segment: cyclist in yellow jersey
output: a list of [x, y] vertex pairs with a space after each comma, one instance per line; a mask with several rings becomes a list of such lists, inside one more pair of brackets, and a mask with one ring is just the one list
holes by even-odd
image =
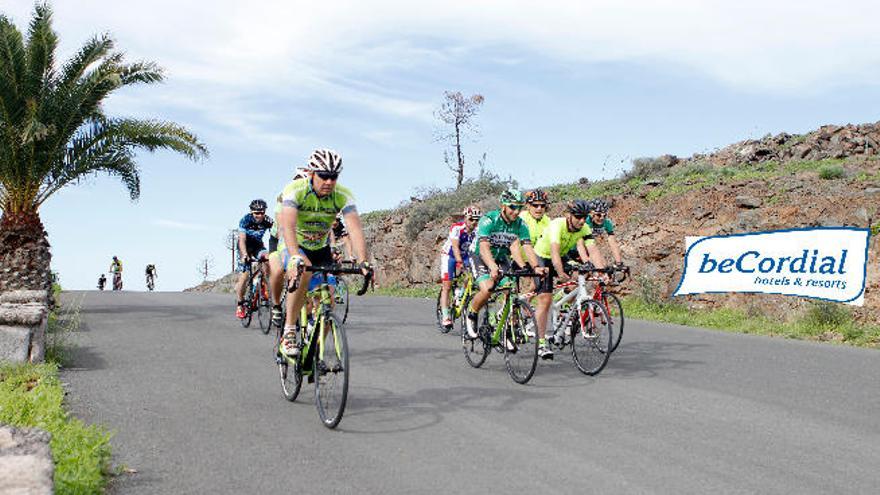
[[553, 353], [547, 345], [545, 338], [549, 309], [551, 305], [555, 276], [565, 282], [570, 277], [564, 272], [563, 257], [575, 248], [582, 263], [598, 254], [590, 227], [585, 224], [588, 213], [588, 203], [583, 200], [577, 200], [567, 204], [565, 216], [552, 220], [535, 246], [535, 251], [539, 265], [549, 269], [549, 275], [541, 280], [537, 288], [536, 320], [539, 340], [539, 355], [544, 359], [552, 359]]
[[550, 218], [546, 214], [547, 207], [549, 202], [547, 193], [540, 189], [535, 189], [525, 194], [525, 198], [527, 209], [519, 214], [520, 218], [524, 221], [529, 230], [532, 246], [536, 243], [550, 222]]
[[348, 189], [336, 183], [342, 168], [342, 159], [334, 150], [318, 149], [313, 152], [309, 160], [307, 178], [295, 180], [286, 186], [282, 195], [282, 222], [280, 228], [280, 245], [269, 261], [287, 272], [289, 286], [296, 282], [299, 274], [297, 290], [286, 300], [287, 318], [279, 351], [289, 357], [296, 357], [300, 351], [295, 342], [295, 324], [303, 304], [313, 273], [294, 269], [300, 262], [306, 266], [332, 264], [333, 260], [328, 240], [332, 224], [337, 214], [341, 212], [348, 228], [356, 261], [360, 261], [364, 275], [368, 275], [372, 269], [366, 261], [367, 255], [366, 244], [361, 222], [354, 203], [354, 197]]

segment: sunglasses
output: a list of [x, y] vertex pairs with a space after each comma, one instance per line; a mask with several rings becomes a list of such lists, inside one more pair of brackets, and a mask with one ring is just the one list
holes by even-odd
[[508, 208], [517, 211], [522, 210], [523, 206], [524, 205], [518, 204], [514, 204], [510, 205], [506, 205]]
[[529, 205], [536, 208], [546, 208], [547, 206], [546, 204], [538, 203], [533, 203]]
[[331, 172], [319, 171], [315, 173], [320, 179], [325, 180], [337, 180], [339, 176], [339, 172]]
[[580, 220], [585, 220], [586, 218], [586, 216], [578, 215], [572, 215], [573, 218]]
[[252, 211], [251, 213], [254, 215], [265, 215], [265, 211]]
[[478, 217], [471, 217], [466, 220], [469, 222], [478, 222], [480, 218]]

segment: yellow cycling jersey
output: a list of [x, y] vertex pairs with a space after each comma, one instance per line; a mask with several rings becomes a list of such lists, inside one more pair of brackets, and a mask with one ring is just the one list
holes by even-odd
[[536, 220], [528, 211], [522, 211], [519, 215], [528, 228], [532, 245], [536, 243], [550, 223], [550, 219], [549, 216], [545, 215], [540, 220]]
[[[535, 246], [535, 251], [538, 256], [547, 259], [551, 259], [551, 244], [555, 243], [560, 246], [560, 255], [564, 256], [572, 249], [576, 247], [578, 239], [586, 238], [592, 236], [592, 229], [586, 224], [580, 229], [574, 232], [569, 231], [566, 217], [560, 217], [552, 220]], [[584, 240], [585, 245], [591, 245], [596, 242], [591, 238]]]

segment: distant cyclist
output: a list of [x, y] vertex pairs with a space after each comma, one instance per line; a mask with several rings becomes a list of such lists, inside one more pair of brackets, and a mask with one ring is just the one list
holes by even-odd
[[351, 239], [346, 228], [341, 214], [337, 214], [331, 229], [329, 240], [335, 259], [351, 259], [352, 253]]
[[450, 328], [453, 324], [450, 306], [449, 295], [453, 280], [463, 268], [469, 271], [469, 255], [470, 247], [475, 235], [475, 230], [482, 213], [478, 206], [470, 206], [464, 209], [462, 221], [454, 223], [450, 228], [447, 238], [441, 249], [440, 265], [441, 283], [441, 291], [440, 302], [442, 314], [442, 325]]
[[123, 266], [121, 260], [119, 260], [117, 256], [113, 256], [109, 271], [113, 276], [113, 290], [122, 290], [122, 278]]
[[107, 281], [106, 277], [104, 273], [101, 273], [100, 278], [99, 276], [97, 288], [101, 291], [103, 291]]
[[[510, 268], [513, 262], [519, 264], [521, 259], [527, 259], [539, 275], [545, 274], [547, 269], [539, 266], [532, 244], [528, 228], [519, 216], [524, 204], [523, 194], [514, 188], [503, 192], [500, 197], [501, 207], [483, 215], [478, 224], [476, 238], [471, 247], [472, 254], [471, 263], [476, 283], [479, 289], [472, 299], [466, 322], [466, 336], [472, 339], [478, 338], [478, 312], [487, 302], [495, 285], [501, 279], [499, 271], [503, 268]], [[521, 251], [525, 251], [524, 257]]]
[[[250, 204], [250, 213], [245, 215], [239, 222], [239, 236], [238, 243], [241, 256], [239, 267], [240, 275], [236, 287], [238, 301], [236, 315], [240, 319], [246, 317], [246, 302], [244, 298], [248, 276], [248, 266], [252, 259], [259, 259], [267, 254], [263, 241], [264, 233], [271, 228], [273, 224], [272, 220], [266, 216], [267, 203], [261, 199], [255, 199]], [[266, 267], [262, 266], [263, 275], [267, 276]]]
[[148, 264], [145, 269], [146, 283], [149, 290], [153, 290], [155, 282], [155, 278], [157, 278], [157, 273], [156, 268], [154, 264]]
[[[589, 213], [587, 224], [591, 228], [594, 238], [600, 238], [603, 234], [607, 236], [608, 244], [615, 262], [615, 266], [623, 266], [619, 245], [615, 237], [615, 227], [608, 215], [610, 208], [609, 203], [602, 199], [595, 199], [588, 202]], [[601, 254], [597, 249], [593, 262], [598, 266], [605, 266], [605, 261]]]

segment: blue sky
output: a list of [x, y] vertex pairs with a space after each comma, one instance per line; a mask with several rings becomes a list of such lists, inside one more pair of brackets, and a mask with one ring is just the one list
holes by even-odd
[[[110, 98], [106, 106], [108, 114], [169, 119], [186, 125], [210, 147], [211, 159], [195, 165], [169, 153], [141, 154], [142, 196], [133, 204], [119, 182], [101, 176], [55, 195], [41, 211], [53, 248], [53, 263], [67, 289], [92, 288], [114, 253], [125, 261], [128, 289], [143, 290], [143, 267], [151, 261], [158, 266], [160, 290], [178, 290], [200, 282], [195, 265], [206, 255], [213, 256], [217, 276], [229, 267], [222, 240], [255, 197], [272, 198], [314, 147], [333, 147], [343, 154], [346, 167], [341, 181], [355, 191], [361, 211], [397, 206], [418, 187], [453, 185], [453, 176], [443, 167], [443, 146], [434, 141], [436, 125], [432, 115], [447, 89], [487, 97], [478, 117], [480, 136], [465, 145], [472, 175], [479, 155], [487, 152], [489, 169], [530, 186], [615, 176], [635, 157], [670, 153], [686, 156], [766, 133], [806, 131], [827, 123], [874, 122], [880, 113], [880, 35], [874, 22], [880, 12], [877, 2], [822, 2], [614, 1], [446, 1], [442, 2], [264, 1], [254, 5], [238, 1], [147, 2], [81, 0], [53, 2], [64, 59], [91, 35], [109, 30], [131, 60], [153, 60], [168, 70], [165, 84], [129, 89]], [[2, 0], [0, 10], [24, 29], [33, 5], [28, 0]]]

